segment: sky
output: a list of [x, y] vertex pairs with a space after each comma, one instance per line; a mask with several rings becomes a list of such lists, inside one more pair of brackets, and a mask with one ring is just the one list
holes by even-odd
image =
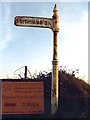
[[[41, 71], [45, 70], [51, 70], [52, 68], [53, 52], [53, 33], [50, 29], [46, 28], [19, 27], [14, 25], [14, 20], [15, 16], [28, 16], [39, 17], [52, 18], [54, 5], [55, 5], [55, 2], [0, 2], [0, 54], [0, 74], [6, 75], [7, 74], [13, 74], [15, 70], [21, 67], [26, 65], [32, 74], [41, 70]], [[58, 54], [59, 66], [66, 66], [67, 69], [74, 69], [72, 70], [80, 69], [79, 74], [80, 77], [84, 79], [88, 79], [88, 1], [86, 2], [57, 2], [58, 10], [59, 10], [60, 24], [60, 30], [58, 34]]]

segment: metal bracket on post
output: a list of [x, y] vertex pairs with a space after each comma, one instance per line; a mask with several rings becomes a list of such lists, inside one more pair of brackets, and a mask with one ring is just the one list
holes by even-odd
[[57, 112], [58, 108], [58, 49], [57, 51], [58, 43], [58, 37], [57, 39], [58, 36], [57, 35], [59, 31], [59, 22], [58, 9], [56, 3], [53, 11], [53, 17], [52, 15], [53, 21], [53, 38], [54, 36], [53, 43], [53, 54], [52, 69], [52, 76], [51, 91], [51, 114], [55, 114]]

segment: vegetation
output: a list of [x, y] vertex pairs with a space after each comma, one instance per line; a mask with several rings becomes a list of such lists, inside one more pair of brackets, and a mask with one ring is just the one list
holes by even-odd
[[[59, 105], [57, 113], [54, 115], [53, 116], [49, 114], [45, 117], [56, 118], [89, 118], [88, 114], [90, 109], [90, 85], [81, 79], [75, 77], [76, 75], [79, 71], [79, 69], [75, 70], [76, 71], [71, 70], [67, 70], [65, 65], [65, 67], [60, 66], [59, 73]], [[47, 113], [50, 113], [50, 101], [51, 97], [50, 99], [51, 93], [51, 86], [52, 72], [44, 72], [46, 71], [42, 72], [40, 70], [39, 75], [35, 74], [31, 77], [33, 78], [27, 78], [28, 80], [32, 79], [30, 80], [41, 80], [45, 81], [45, 93], [46, 91], [45, 101], [48, 101], [45, 104], [45, 106]], [[23, 79], [25, 78], [20, 78]]]
[[[75, 77], [76, 73], [80, 70], [77, 69], [76, 71], [70, 70], [68, 73], [65, 66], [64, 68], [60, 67], [59, 74], [59, 107], [57, 113], [52, 117], [67, 118], [88, 118], [89, 116], [88, 117], [88, 112], [90, 109], [90, 85], [81, 79]], [[49, 81], [47, 82], [47, 86], [46, 91], [47, 89], [47, 96], [49, 101], [50, 97], [51, 83], [51, 78], [52, 74], [51, 72], [47, 73], [48, 72], [40, 72], [38, 76], [33, 79], [41, 80], [40, 79]]]

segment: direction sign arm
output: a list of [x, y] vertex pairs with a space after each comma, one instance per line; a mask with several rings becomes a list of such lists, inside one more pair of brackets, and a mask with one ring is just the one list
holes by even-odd
[[45, 28], [49, 28], [53, 30], [53, 19], [51, 18], [46, 18], [34, 17], [20, 16], [16, 16], [14, 19], [14, 25], [18, 26], [29, 27], [36, 27]]

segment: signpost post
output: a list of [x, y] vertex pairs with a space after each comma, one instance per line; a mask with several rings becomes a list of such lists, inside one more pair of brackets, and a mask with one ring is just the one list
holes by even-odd
[[55, 114], [58, 108], [58, 51], [57, 49], [58, 45], [57, 47], [58, 43], [58, 38], [59, 26], [59, 22], [58, 9], [56, 4], [55, 4], [53, 12], [53, 14], [52, 18], [46, 18], [36, 17], [20, 16], [16, 16], [14, 20], [14, 24], [17, 26], [30, 27], [35, 27], [46, 28], [50, 28], [53, 32], [53, 38], [54, 36], [53, 43], [53, 54], [52, 69], [52, 76], [51, 91], [51, 113], [54, 114]]
[[54, 37], [53, 42], [53, 54], [52, 69], [52, 82], [51, 86], [52, 84], [51, 89], [51, 112], [52, 114], [56, 113], [56, 112], [58, 109], [58, 48], [57, 50], [58, 46], [58, 40], [57, 36], [58, 38], [59, 26], [59, 22], [58, 9], [56, 5], [55, 6], [53, 12], [53, 24], [54, 22], [53, 31], [53, 39]]

